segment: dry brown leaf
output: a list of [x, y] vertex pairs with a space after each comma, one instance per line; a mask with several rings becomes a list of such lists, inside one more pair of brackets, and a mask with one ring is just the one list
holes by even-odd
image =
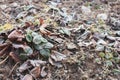
[[4, 44], [0, 44], [0, 48], [2, 48], [2, 49], [7, 46], [11, 44], [9, 43], [2, 43]]
[[32, 67], [32, 65], [30, 65], [29, 61], [24, 62], [19, 68], [18, 67], [19, 72], [22, 72]]
[[9, 54], [11, 58], [17, 62], [20, 62], [20, 59], [19, 58], [15, 53], [11, 52]]
[[46, 28], [48, 24], [42, 24], [40, 28], [40, 32], [43, 34], [48, 35], [53, 34], [51, 32], [45, 29]]
[[34, 66], [35, 68], [36, 66], [40, 67], [41, 65], [45, 65], [46, 63], [46, 61], [38, 60], [28, 60], [22, 64], [18, 69], [21, 73], [22, 72]]
[[31, 75], [35, 77], [36, 78], [40, 77], [40, 73], [41, 71], [40, 67], [36, 67], [34, 68], [30, 71]]
[[8, 36], [8, 39], [12, 40], [21, 39], [25, 37], [20, 30], [16, 30], [12, 31]]

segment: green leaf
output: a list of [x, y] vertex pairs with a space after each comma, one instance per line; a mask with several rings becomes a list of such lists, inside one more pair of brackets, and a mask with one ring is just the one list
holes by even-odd
[[118, 57], [114, 57], [114, 61], [117, 63], [119, 63], [120, 62], [120, 58]]
[[41, 37], [41, 42], [45, 43], [48, 42], [45, 38]]
[[113, 54], [111, 53], [106, 53], [105, 58], [108, 59], [112, 59], [113, 58]]
[[105, 54], [102, 52], [100, 52], [99, 55], [102, 59], [103, 58], [105, 57]]
[[34, 37], [35, 36], [39, 36], [37, 35], [42, 36], [38, 34], [39, 33], [33, 32], [30, 34]]
[[33, 41], [32, 40], [32, 35], [30, 34], [26, 34], [26, 40], [29, 42]]
[[65, 34], [69, 36], [70, 36], [71, 32], [66, 28], [61, 28], [59, 31], [60, 33]]
[[41, 36], [37, 35], [39, 36], [34, 36], [33, 39], [33, 43], [38, 44], [42, 43], [41, 42]]
[[47, 42], [44, 47], [45, 48], [49, 49], [53, 48], [54, 45], [52, 43], [48, 42]]
[[112, 66], [113, 66], [113, 65], [112, 61], [108, 60], [105, 62], [105, 64], [107, 67]]
[[113, 71], [111, 71], [115, 74], [120, 74], [120, 70], [118, 69], [113, 69]]
[[48, 49], [42, 49], [41, 51], [40, 49], [40, 54], [45, 57], [49, 57], [50, 55], [50, 50]]
[[28, 46], [25, 46], [24, 48], [24, 52], [28, 54], [32, 54], [33, 52], [32, 48]]
[[39, 44], [35, 44], [34, 47], [36, 50], [39, 50], [44, 49], [42, 48], [44, 47]]
[[23, 53], [20, 53], [20, 56], [19, 56], [21, 60], [26, 60], [27, 59], [27, 55]]
[[33, 24], [36, 25], [40, 25], [40, 23], [39, 19], [36, 19]]

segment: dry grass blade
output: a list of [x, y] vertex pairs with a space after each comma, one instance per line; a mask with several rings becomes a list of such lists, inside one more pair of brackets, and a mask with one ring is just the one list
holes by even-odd
[[10, 57], [8, 55], [4, 60], [0, 62], [0, 66], [1, 65]]
[[13, 71], [19, 63], [18, 61], [13, 67], [10, 72], [8, 76], [9, 77], [10, 77]]
[[3, 56], [4, 53], [8, 47], [7, 45], [6, 47], [1, 50], [0, 52], [0, 56]]

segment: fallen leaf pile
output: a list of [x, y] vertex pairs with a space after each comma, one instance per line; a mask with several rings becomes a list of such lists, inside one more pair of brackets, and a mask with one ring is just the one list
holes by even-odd
[[[95, 1], [91, 0], [75, 1], [71, 2], [73, 3], [71, 7], [64, 7], [64, 4], [59, 0], [54, 1], [44, 0], [38, 1], [40, 0], [25, 0], [19, 4], [16, 2], [12, 2], [8, 5], [4, 5], [0, 6], [3, 16], [7, 17], [9, 22], [3, 21], [4, 24], [1, 24], [0, 29], [0, 65], [10, 64], [14, 66], [7, 77], [8, 77], [14, 80], [53, 80], [56, 78], [56, 80], [90, 80], [94, 79], [95, 80], [100, 80], [107, 79], [114, 80], [110, 75], [119, 77], [120, 72], [120, 34], [119, 17], [117, 18], [114, 16], [118, 16], [119, 12], [113, 12], [117, 15], [112, 16], [112, 8], [118, 9], [119, 4], [117, 4], [117, 8], [115, 6], [116, 3], [108, 5], [107, 0]], [[78, 79], [77, 78], [70, 78], [71, 74], [78, 75]], [[1, 79], [7, 80], [7, 78], [2, 77]], [[78, 6], [79, 10], [76, 10]], [[71, 67], [70, 70], [67, 68]], [[72, 66], [68, 66], [68, 64], [71, 65]]]

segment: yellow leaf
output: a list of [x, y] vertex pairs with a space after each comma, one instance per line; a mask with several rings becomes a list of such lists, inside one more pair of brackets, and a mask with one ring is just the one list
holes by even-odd
[[7, 23], [5, 25], [0, 27], [1, 31], [3, 31], [12, 30], [13, 28], [13, 26], [11, 24]]

